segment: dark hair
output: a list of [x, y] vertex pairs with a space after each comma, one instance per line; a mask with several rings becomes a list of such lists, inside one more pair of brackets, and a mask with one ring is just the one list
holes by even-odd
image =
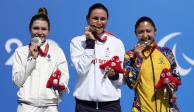
[[90, 17], [91, 13], [94, 9], [103, 9], [107, 14], [107, 19], [109, 16], [108, 10], [103, 4], [99, 3], [97, 3], [95, 4], [90, 7], [87, 15], [86, 18], [87, 19]]
[[135, 32], [136, 34], [136, 30], [140, 23], [146, 21], [148, 22], [154, 27], [155, 31], [157, 30], [154, 23], [152, 19], [146, 16], [142, 16], [142, 17], [138, 19], [135, 25]]
[[39, 7], [38, 13], [32, 17], [29, 25], [29, 30], [31, 30], [32, 25], [35, 20], [43, 20], [47, 22], [48, 24], [48, 29], [50, 32], [50, 21], [47, 15], [48, 15], [47, 10], [46, 8], [42, 7], [40, 9]]

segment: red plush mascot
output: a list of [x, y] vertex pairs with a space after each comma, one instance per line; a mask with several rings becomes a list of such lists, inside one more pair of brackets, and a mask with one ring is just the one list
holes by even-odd
[[100, 65], [100, 68], [105, 70], [105, 72], [107, 67], [108, 67], [112, 68], [115, 72], [120, 73], [124, 73], [124, 71], [121, 66], [121, 61], [120, 61], [118, 56], [114, 56], [114, 57], [110, 59], [110, 60], [105, 63]]
[[61, 74], [60, 70], [57, 69], [53, 74], [52, 73], [47, 83], [46, 87], [49, 88], [53, 88], [55, 90], [64, 90], [65, 88], [66, 87], [59, 84], [60, 80]]
[[169, 83], [173, 83], [177, 88], [180, 84], [181, 86], [181, 81], [174, 77], [171, 73], [169, 69], [165, 68], [164, 68], [161, 73], [160, 78], [157, 84], [156, 85], [156, 89], [164, 88], [164, 97], [163, 97], [165, 100], [166, 91], [167, 93], [167, 87], [169, 91], [170, 88], [170, 92], [173, 94], [171, 95], [175, 95], [174, 92], [173, 88], [169, 87]]

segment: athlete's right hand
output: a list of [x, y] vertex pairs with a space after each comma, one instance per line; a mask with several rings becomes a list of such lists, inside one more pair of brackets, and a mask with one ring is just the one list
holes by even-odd
[[38, 57], [39, 53], [37, 44], [33, 43], [31, 43], [30, 46], [30, 51], [31, 53], [33, 58], [36, 59]]
[[143, 51], [146, 47], [146, 44], [136, 44], [135, 47], [134, 53], [136, 57], [142, 57], [143, 59]]
[[86, 39], [90, 39], [95, 40], [95, 38], [91, 31], [91, 30], [90, 26], [86, 26], [88, 27], [85, 27], [85, 31]]

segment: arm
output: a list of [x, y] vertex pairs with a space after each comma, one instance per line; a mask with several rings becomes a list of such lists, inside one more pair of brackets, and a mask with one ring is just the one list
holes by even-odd
[[59, 83], [65, 86], [66, 89], [64, 90], [67, 92], [69, 92], [68, 85], [69, 79], [69, 75], [68, 64], [65, 56], [61, 48], [60, 47], [57, 58], [58, 59], [57, 62], [57, 66], [60, 71], [61, 71], [61, 75], [60, 82]]
[[70, 49], [71, 59], [74, 66], [78, 74], [83, 76], [86, 75], [87, 75], [87, 73], [89, 70], [92, 63], [91, 63], [94, 58], [94, 49], [90, 48], [84, 48], [86, 47], [86, 43], [85, 41], [77, 40], [73, 39], [70, 44]]
[[[117, 86], [121, 86], [121, 85], [125, 84], [125, 76], [124, 78], [123, 73], [114, 73], [116, 74], [108, 78], [113, 82], [113, 84]], [[120, 45], [120, 47], [118, 46], [116, 46], [120, 49], [116, 51], [119, 51], [117, 53], [119, 57], [119, 58], [122, 62], [121, 65], [123, 65], [124, 56], [125, 52], [125, 49], [123, 44], [120, 40], [120, 43], [117, 45]]]
[[[14, 55], [13, 65], [12, 72], [12, 79], [16, 86], [17, 85], [18, 87], [22, 87], [25, 82], [29, 76], [30, 76], [32, 72], [35, 67], [36, 63], [36, 60], [32, 58], [32, 56], [29, 57], [26, 62], [24, 62], [26, 60], [22, 60], [23, 57], [21, 55], [18, 51], [17, 49]], [[25, 64], [23, 63], [27, 63]]]
[[126, 82], [129, 88], [135, 88], [138, 82], [138, 75], [141, 67], [142, 61], [143, 59], [139, 57], [138, 59], [138, 57], [134, 57], [134, 51], [129, 51], [126, 55], [125, 53], [124, 64], [125, 74]]
[[[173, 76], [179, 80], [180, 82], [181, 80], [181, 78], [179, 73], [177, 67], [176, 63], [175, 58], [172, 51], [168, 48], [166, 47], [164, 47], [163, 50], [165, 51], [164, 54], [168, 59], [170, 63], [171, 67], [170, 70]], [[175, 90], [179, 89], [177, 88], [179, 87], [175, 87]]]

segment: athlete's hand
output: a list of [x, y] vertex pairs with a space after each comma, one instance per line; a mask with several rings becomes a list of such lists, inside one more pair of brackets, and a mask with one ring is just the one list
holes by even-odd
[[88, 25], [88, 27], [85, 27], [85, 31], [86, 39], [90, 39], [95, 40], [95, 38], [91, 31], [91, 29]]
[[146, 47], [148, 45], [144, 44], [137, 44], [136, 43], [134, 52], [135, 56], [140, 57], [144, 58], [143, 57], [143, 51]]
[[38, 57], [39, 53], [37, 44], [33, 43], [31, 43], [30, 46], [30, 53], [31, 53], [33, 58], [36, 59]]
[[113, 70], [112, 68], [107, 66], [105, 69], [107, 75], [110, 76], [114, 76], [115, 74], [114, 68]]

